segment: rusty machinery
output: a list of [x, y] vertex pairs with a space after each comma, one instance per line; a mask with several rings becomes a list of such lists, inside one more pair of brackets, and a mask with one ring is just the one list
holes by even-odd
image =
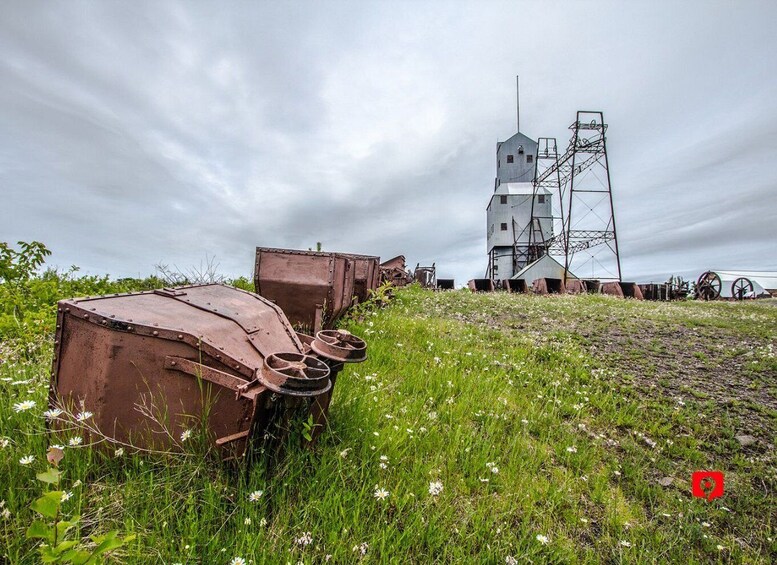
[[419, 283], [422, 288], [436, 288], [437, 285], [436, 280], [436, 267], [434, 263], [429, 267], [422, 267], [418, 263], [414, 271], [413, 277], [414, 281]]
[[381, 283], [389, 283], [397, 287], [405, 286], [413, 281], [413, 277], [407, 272], [406, 268], [405, 257], [400, 255], [381, 263], [380, 268]]
[[312, 332], [331, 327], [355, 302], [366, 300], [369, 291], [378, 287], [378, 257], [351, 254], [257, 247], [254, 276], [255, 288], [258, 294], [275, 302], [285, 313], [291, 323], [298, 327]]
[[205, 425], [210, 442], [226, 457], [243, 456], [256, 439], [277, 438], [288, 432], [292, 418], [313, 418], [315, 436], [325, 423], [335, 380], [344, 363], [366, 360], [366, 343], [344, 331], [326, 330], [311, 336], [296, 333], [279, 306], [261, 296], [223, 285], [212, 284], [62, 301], [58, 304], [57, 326], [50, 392], [50, 406], [93, 413], [87, 432], [97, 442], [102, 436], [142, 449], [178, 450], [180, 435], [198, 425]]

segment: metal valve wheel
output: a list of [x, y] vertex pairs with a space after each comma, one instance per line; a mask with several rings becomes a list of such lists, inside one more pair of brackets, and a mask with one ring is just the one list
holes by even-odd
[[701, 275], [697, 281], [696, 290], [697, 297], [703, 300], [713, 300], [719, 298], [722, 288], [722, 282], [719, 276], [715, 273], [711, 271], [707, 271]]
[[753, 295], [754, 289], [753, 283], [748, 279], [744, 277], [740, 277], [733, 281], [731, 288], [732, 296], [738, 300], [742, 300]]
[[360, 338], [345, 330], [322, 330], [317, 333], [311, 347], [314, 352], [321, 356], [334, 361], [354, 363], [363, 361], [367, 359], [366, 348], [366, 343]]
[[291, 352], [273, 353], [265, 358], [260, 374], [259, 379], [264, 386], [273, 391], [283, 395], [298, 396], [315, 396], [325, 393], [331, 388], [330, 369], [324, 362], [312, 356]]

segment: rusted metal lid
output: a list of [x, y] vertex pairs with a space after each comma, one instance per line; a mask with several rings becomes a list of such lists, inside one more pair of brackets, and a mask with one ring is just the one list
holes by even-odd
[[340, 362], [361, 362], [367, 359], [366, 348], [366, 343], [358, 337], [345, 330], [340, 329], [338, 330], [325, 330], [319, 331], [311, 345], [311, 349], [319, 355], [332, 360]]
[[262, 359], [276, 351], [303, 350], [302, 345], [281, 309], [273, 303], [255, 294], [221, 284], [210, 284], [125, 294], [60, 301], [60, 309], [65, 313], [105, 327], [110, 330], [182, 342], [202, 348], [203, 352], [223, 360], [246, 376], [252, 376], [262, 365]]
[[263, 366], [259, 374], [259, 380], [264, 386], [273, 391], [284, 395], [297, 396], [316, 396], [326, 392], [331, 388], [330, 369], [324, 362], [314, 357], [294, 352], [281, 352], [272, 354], [265, 358]]

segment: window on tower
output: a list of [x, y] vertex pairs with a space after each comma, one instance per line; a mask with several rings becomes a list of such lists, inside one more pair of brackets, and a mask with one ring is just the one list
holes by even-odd
[[505, 195], [500, 195], [500, 204], [507, 204], [507, 196]]
[[501, 231], [507, 231], [508, 227], [507, 228], [507, 223], [501, 223]]
[[533, 155], [530, 154], [526, 156], [526, 162], [528, 163], [532, 163], [533, 161]]
[[507, 163], [513, 163], [514, 161], [514, 156], [510, 154], [511, 155], [507, 155]]
[[538, 195], [538, 204], [544, 204], [545, 202], [545, 195]]
[[522, 145], [518, 147], [518, 154], [524, 154], [524, 150]]

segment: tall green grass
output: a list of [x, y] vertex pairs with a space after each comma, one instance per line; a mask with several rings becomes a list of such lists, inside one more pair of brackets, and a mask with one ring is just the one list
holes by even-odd
[[[695, 562], [769, 562], [776, 558], [773, 454], [752, 458], [732, 444], [716, 453], [719, 434], [704, 427], [717, 408], [691, 396], [681, 408], [675, 398], [645, 398], [630, 387], [620, 368], [607, 364], [578, 332], [564, 330], [564, 320], [634, 331], [640, 323], [735, 330], [764, 343], [763, 370], [771, 371], [767, 345], [775, 341], [777, 310], [768, 305], [653, 304], [596, 297], [540, 297], [460, 292], [431, 293], [414, 287], [400, 291], [387, 308], [364, 313], [344, 325], [369, 343], [368, 362], [347, 367], [338, 379], [328, 427], [315, 451], [292, 448], [278, 466], [227, 466], [192, 444], [191, 453], [164, 457], [67, 446], [62, 464], [65, 487], [73, 493], [68, 509], [83, 516], [82, 535], [117, 529], [137, 536], [115, 559], [129, 563], [228, 563], [239, 556], [252, 563], [338, 563]], [[46, 434], [44, 417], [51, 352], [31, 358], [4, 344], [0, 369], [0, 435], [9, 442], [0, 452], [0, 497], [8, 516], [0, 519], [1, 554], [11, 563], [34, 563], [36, 552], [23, 533], [34, 517], [29, 505], [39, 492], [33, 475], [42, 470], [48, 441], [66, 443], [75, 433], [53, 441]], [[689, 496], [692, 470], [721, 467], [727, 472], [726, 496], [710, 503]], [[17, 413], [14, 404], [33, 399], [36, 407]], [[36, 457], [30, 466], [18, 463], [26, 454]], [[668, 487], [657, 482], [666, 476], [674, 479]]]

